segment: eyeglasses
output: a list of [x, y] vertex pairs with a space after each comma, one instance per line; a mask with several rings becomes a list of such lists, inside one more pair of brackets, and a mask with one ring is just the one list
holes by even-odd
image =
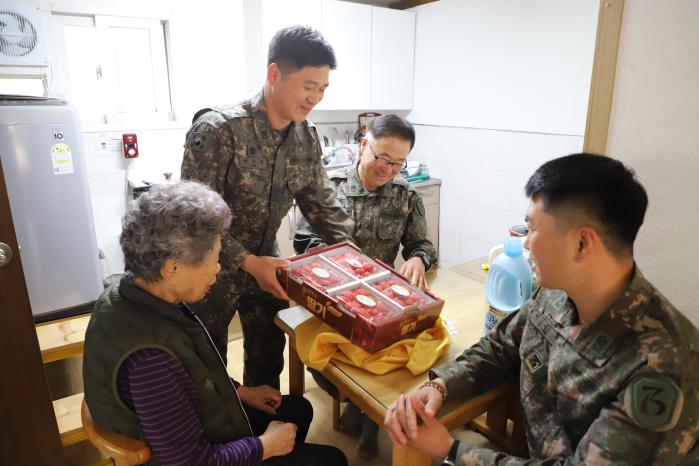
[[368, 145], [376, 161], [379, 161], [386, 166], [394, 170], [398, 170], [407, 168], [407, 160], [400, 162], [391, 162], [388, 158], [377, 155], [372, 146], [370, 142], [366, 145]]

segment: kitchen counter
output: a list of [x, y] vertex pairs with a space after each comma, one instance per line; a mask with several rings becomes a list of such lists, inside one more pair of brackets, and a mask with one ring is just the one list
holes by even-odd
[[409, 182], [409, 186], [413, 188], [419, 188], [431, 186], [436, 186], [441, 185], [441, 179], [432, 177], [430, 179], [417, 181]]

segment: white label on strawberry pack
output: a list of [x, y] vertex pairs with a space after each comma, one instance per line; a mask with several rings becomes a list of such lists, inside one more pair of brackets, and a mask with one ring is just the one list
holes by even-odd
[[330, 275], [328, 271], [322, 268], [317, 267], [313, 267], [315, 268], [312, 268], [312, 272], [317, 276], [325, 279], [330, 277]]
[[404, 297], [408, 297], [410, 294], [409, 290], [399, 285], [392, 285], [391, 288], [394, 292]]
[[350, 258], [345, 261], [354, 268], [359, 268], [363, 267], [363, 264], [358, 260], [354, 258]]
[[376, 306], [376, 301], [370, 297], [365, 295], [359, 294], [356, 297], [357, 301], [358, 301], [362, 304], [368, 307], [372, 307]]

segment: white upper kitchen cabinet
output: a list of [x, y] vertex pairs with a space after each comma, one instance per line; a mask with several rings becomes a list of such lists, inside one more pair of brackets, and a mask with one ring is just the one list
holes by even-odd
[[320, 110], [359, 110], [371, 108], [370, 99], [370, 63], [369, 56], [372, 46], [371, 26], [372, 22], [372, 12], [370, 6], [360, 4], [330, 0], [322, 0], [322, 9], [321, 32], [334, 49], [337, 61], [337, 69], [330, 72], [330, 85], [322, 102], [316, 108]]
[[415, 13], [378, 7], [371, 7], [372, 13], [372, 21], [371, 34], [372, 38], [371, 53], [371, 109], [412, 109], [415, 36]]
[[321, 0], [245, 0], [244, 4], [246, 49], [247, 87], [248, 92], [253, 92], [261, 89], [266, 77], [267, 57], [269, 43], [274, 34], [282, 28], [298, 24], [306, 25], [321, 31]]
[[330, 73], [330, 86], [323, 101], [317, 106], [317, 110], [409, 110], [412, 106], [414, 52], [415, 36], [415, 13], [335, 0], [244, 0], [247, 91], [252, 92], [260, 89], [265, 79], [267, 54], [270, 38], [281, 28], [297, 24], [308, 25], [320, 31], [333, 47], [337, 60], [337, 69]]

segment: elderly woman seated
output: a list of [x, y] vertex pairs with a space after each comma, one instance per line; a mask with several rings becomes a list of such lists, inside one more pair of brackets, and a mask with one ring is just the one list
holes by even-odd
[[131, 204], [123, 220], [121, 243], [127, 272], [120, 282], [106, 289], [97, 302], [86, 333], [83, 372], [86, 400], [95, 422], [105, 428], [148, 443], [154, 455], [149, 464], [182, 465], [347, 465], [344, 455], [334, 447], [304, 443], [313, 414], [311, 404], [302, 397], [284, 396], [270, 386], [245, 387], [232, 380], [206, 329], [187, 304], [201, 300], [215, 281], [220, 268], [218, 261], [222, 235], [226, 234], [231, 222], [230, 210], [220, 196], [203, 185], [191, 181], [155, 187]]

